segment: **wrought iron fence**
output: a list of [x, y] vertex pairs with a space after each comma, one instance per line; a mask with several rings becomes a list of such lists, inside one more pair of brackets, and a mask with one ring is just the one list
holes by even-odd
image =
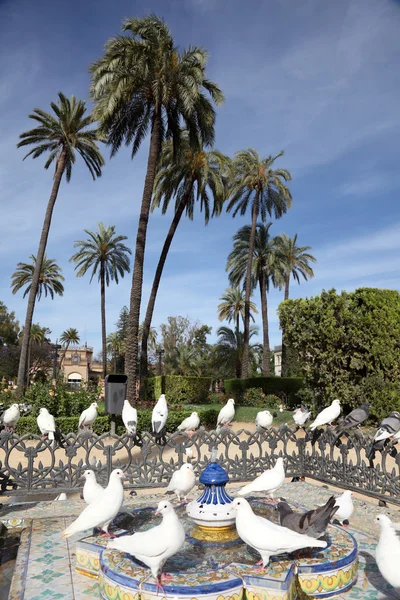
[[[128, 437], [105, 434], [98, 436], [89, 432], [64, 436], [65, 449], [61, 449], [55, 443], [31, 434], [20, 436], [3, 431], [0, 435], [0, 477], [4, 489], [7, 482], [17, 486], [15, 493], [53, 493], [77, 491], [83, 486], [82, 474], [87, 467], [94, 468], [99, 483], [106, 484], [113, 468], [122, 467], [127, 477], [127, 487], [135, 489], [161, 487], [166, 486], [174, 470], [187, 460], [191, 461], [198, 475], [208, 464], [212, 448], [218, 448], [218, 461], [227, 470], [231, 482], [241, 482], [250, 480], [274, 465], [277, 456], [284, 456], [287, 477], [307, 477], [365, 493], [376, 498], [385, 498], [400, 506], [400, 456], [390, 444], [377, 454], [373, 463], [366, 458], [372, 439], [358, 432], [342, 435], [341, 440], [336, 440], [334, 430], [327, 429], [318, 439], [313, 441], [301, 430], [297, 432], [283, 424], [280, 428], [251, 432], [244, 430], [236, 432], [224, 428], [220, 433], [201, 429], [191, 438], [178, 432], [166, 437], [164, 446], [157, 444], [151, 434], [143, 433], [140, 441]], [[193, 455], [189, 460], [187, 452]]]

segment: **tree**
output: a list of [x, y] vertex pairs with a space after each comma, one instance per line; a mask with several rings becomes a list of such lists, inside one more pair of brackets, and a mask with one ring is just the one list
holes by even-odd
[[[245, 315], [245, 300], [243, 288], [238, 285], [234, 285], [231, 287], [227, 288], [221, 298], [222, 302], [218, 306], [218, 317], [220, 321], [226, 320], [229, 322], [235, 322], [237, 333], [240, 329], [240, 316], [244, 323]], [[250, 302], [250, 317], [254, 323], [254, 318], [251, 312], [258, 314], [256, 306], [253, 302]]]
[[103, 222], [98, 222], [98, 231], [93, 232], [88, 230], [84, 230], [88, 237], [86, 240], [79, 240], [75, 242], [74, 247], [80, 249], [69, 260], [76, 263], [77, 277], [83, 277], [90, 269], [91, 273], [90, 284], [97, 273], [100, 284], [101, 298], [102, 347], [103, 365], [103, 377], [106, 377], [107, 361], [106, 330], [105, 301], [105, 287], [108, 287], [111, 281], [119, 282], [119, 275], [122, 279], [126, 272], [130, 272], [130, 260], [128, 255], [131, 253], [130, 249], [122, 243], [128, 237], [124, 236], [117, 236], [115, 232], [115, 226], [110, 226], [104, 227]]
[[59, 340], [64, 347], [62, 355], [60, 359], [60, 370], [64, 360], [70, 344], [79, 344], [80, 338], [77, 328], [70, 328], [61, 333]]
[[[242, 372], [242, 365], [244, 349], [244, 334], [236, 328], [235, 330], [225, 326], [221, 326], [217, 331], [218, 340], [217, 341], [217, 354], [219, 361], [224, 361], [234, 368], [235, 376], [239, 378]], [[251, 325], [249, 334], [250, 338], [258, 334], [258, 327]], [[254, 346], [250, 345], [250, 357]]]
[[125, 342], [121, 338], [117, 332], [112, 332], [107, 337], [107, 351], [113, 361], [113, 372], [117, 374], [117, 359], [125, 353]]
[[[62, 296], [64, 291], [62, 270], [57, 264], [54, 259], [47, 259], [45, 252], [43, 259], [38, 283], [37, 300], [41, 299], [43, 292], [45, 297], [49, 294], [52, 300], [55, 294]], [[36, 257], [32, 254], [30, 257], [32, 264], [19, 262], [17, 265], [17, 269], [12, 276], [12, 293], [15, 294], [22, 288], [26, 286], [23, 296], [24, 297], [30, 292], [36, 264]]]
[[[229, 158], [216, 150], [204, 151], [199, 139], [198, 147], [193, 148], [186, 133], [181, 141], [177, 156], [172, 141], [165, 141], [161, 155], [155, 183], [155, 187], [152, 210], [162, 204], [162, 213], [165, 214], [173, 197], [176, 199], [174, 216], [165, 240], [155, 274], [149, 298], [145, 319], [143, 323], [141, 346], [141, 379], [147, 374], [147, 342], [159, 286], [163, 270], [172, 241], [184, 211], [189, 219], [193, 220], [196, 201], [200, 204], [200, 210], [204, 210], [205, 221], [207, 225], [210, 216], [219, 215], [226, 196], [226, 175], [229, 165]], [[212, 213], [210, 203], [210, 195], [213, 201]]]
[[144, 258], [147, 229], [151, 200], [162, 143], [166, 139], [171, 139], [177, 152], [183, 126], [187, 129], [190, 140], [195, 144], [200, 136], [203, 144], [207, 146], [214, 142], [215, 104], [222, 104], [223, 96], [217, 85], [206, 78], [207, 53], [201, 48], [193, 47], [181, 52], [176, 48], [171, 33], [163, 20], [153, 14], [140, 19], [132, 18], [125, 21], [122, 29], [126, 34], [111, 39], [107, 42], [105, 54], [91, 66], [92, 79], [91, 94], [95, 102], [94, 113], [111, 148], [111, 156], [115, 155], [123, 143], [132, 145], [132, 159], [149, 132], [150, 138], [147, 166], [137, 232], [130, 302], [129, 332], [126, 342], [126, 370], [128, 377], [127, 397], [132, 403], [137, 397], [136, 383], [137, 375], [139, 322], [142, 291]]
[[[293, 276], [294, 280], [300, 284], [300, 274], [306, 280], [314, 276], [313, 270], [309, 263], [311, 262], [316, 263], [315, 257], [308, 252], [312, 247], [306, 246], [301, 247], [297, 245], [297, 232], [292, 239], [286, 234], [282, 234], [276, 237], [275, 240], [277, 263], [277, 268], [280, 273], [278, 280], [278, 285], [280, 282], [280, 287], [284, 287], [284, 300], [289, 299], [289, 293], [290, 277]], [[285, 338], [285, 330], [282, 328], [282, 353], [281, 372], [282, 376], [286, 376], [287, 358], [287, 346]]]
[[320, 296], [304, 299], [286, 300], [279, 305], [278, 311], [281, 327], [285, 332], [289, 347], [297, 353], [304, 377], [306, 390], [318, 411], [337, 397], [344, 404], [354, 407], [359, 405], [361, 399], [370, 402], [372, 415], [378, 419], [388, 415], [391, 411], [400, 409], [400, 310], [400, 295], [397, 291], [368, 288], [359, 288], [354, 292], [337, 294], [335, 290], [323, 291]]
[[[275, 246], [273, 241], [270, 236], [269, 231], [272, 223], [264, 224], [258, 223], [256, 228], [252, 266], [251, 289], [253, 292], [258, 283], [260, 292], [262, 321], [263, 325], [263, 353], [262, 372], [264, 376], [270, 375], [270, 354], [267, 293], [269, 290], [269, 284], [271, 279], [275, 284], [276, 274], [276, 261]], [[233, 285], [237, 285], [245, 283], [246, 279], [251, 233], [251, 226], [247, 225], [238, 230], [233, 239], [234, 241], [233, 249], [228, 256], [226, 269], [229, 273], [229, 280]]]
[[172, 317], [170, 316], [167, 323], [161, 324], [160, 328], [164, 353], [163, 361], [168, 374], [175, 374], [200, 376], [198, 374], [206, 375], [211, 351], [206, 338], [211, 332], [211, 328], [206, 325], [202, 325], [198, 322], [193, 322], [188, 318], [180, 316]]
[[[29, 339], [28, 357], [27, 366], [27, 372], [28, 384], [32, 376], [34, 376], [37, 372], [43, 368], [43, 362], [47, 365], [51, 362], [50, 353], [50, 349], [51, 349], [49, 336], [51, 332], [48, 327], [43, 327], [38, 323], [32, 324]], [[38, 350], [38, 347], [43, 347], [44, 342], [48, 343], [43, 351]], [[24, 332], [22, 328], [21, 335], [21, 341], [23, 340]], [[34, 356], [32, 355], [34, 351]]]
[[121, 309], [117, 323], [115, 324], [117, 329], [118, 336], [124, 341], [126, 340], [127, 335], [128, 331], [129, 313], [129, 309], [125, 306]]
[[291, 174], [286, 169], [273, 169], [274, 161], [283, 155], [283, 150], [274, 157], [270, 156], [263, 160], [253, 148], [236, 152], [232, 166], [231, 198], [227, 208], [228, 212], [234, 208], [233, 217], [239, 212], [243, 216], [250, 206], [252, 220], [249, 244], [249, 251], [246, 275], [245, 293], [244, 346], [242, 365], [242, 378], [248, 377], [250, 322], [250, 307], [252, 267], [257, 220], [261, 218], [262, 223], [266, 221], [267, 214], [280, 218], [291, 206], [292, 198], [289, 190], [285, 183], [291, 180]]
[[86, 107], [84, 101], [77, 101], [74, 95], [69, 99], [60, 92], [58, 103], [50, 103], [55, 116], [37, 108], [28, 116], [38, 122], [39, 126], [20, 135], [21, 140], [17, 146], [22, 147], [30, 145], [34, 146], [24, 157], [31, 156], [35, 159], [48, 152], [49, 156], [44, 166], [47, 170], [54, 163], [55, 169], [52, 188], [45, 215], [29, 293], [25, 323], [18, 374], [18, 386], [19, 392], [23, 391], [26, 374], [26, 366], [29, 344], [29, 339], [38, 287], [54, 208], [62, 178], [65, 172], [67, 182], [71, 180], [72, 167], [76, 160], [76, 153], [80, 154], [94, 180], [101, 175], [101, 168], [104, 164], [104, 160], [100, 153], [97, 145], [98, 133], [96, 129], [87, 129], [94, 122], [91, 116], [85, 116]]
[[10, 345], [17, 345], [18, 339], [20, 333], [20, 329], [18, 320], [16, 320], [14, 311], [9, 312], [7, 308], [4, 303], [0, 300], [0, 344], [1, 346], [5, 344]]

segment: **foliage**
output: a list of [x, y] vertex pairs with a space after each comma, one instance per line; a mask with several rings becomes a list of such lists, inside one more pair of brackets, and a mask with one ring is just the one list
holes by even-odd
[[[220, 321], [227, 320], [229, 323], [233, 321], [236, 326], [236, 328], [239, 332], [239, 318], [241, 317], [244, 323], [245, 311], [245, 296], [244, 289], [238, 285], [234, 285], [226, 289], [220, 300], [222, 301], [218, 306], [218, 317]], [[254, 323], [254, 317], [251, 313], [258, 314], [257, 308], [254, 302], [250, 302], [250, 317]]]
[[282, 401], [280, 397], [272, 394], [265, 394], [262, 387], [255, 387], [253, 388], [249, 388], [245, 390], [238, 402], [242, 406], [263, 407], [259, 410], [270, 409], [278, 409], [280, 406]]
[[245, 379], [225, 379], [224, 384], [226, 394], [235, 398], [239, 402], [248, 388], [261, 388], [266, 395], [277, 395], [289, 406], [293, 406], [299, 391], [303, 385], [303, 379], [292, 377], [254, 377]]
[[182, 376], [167, 375], [162, 377], [158, 376], [145, 379], [145, 392], [147, 400], [153, 399], [157, 400], [161, 393], [165, 393], [169, 405], [173, 405], [185, 403], [199, 404], [207, 402], [208, 396], [212, 382], [211, 377], [204, 377]]
[[[62, 297], [64, 292], [62, 269], [57, 264], [54, 259], [48, 259], [44, 253], [39, 278], [37, 296], [38, 301], [41, 299], [43, 292], [45, 297], [49, 294], [52, 300], [55, 293]], [[22, 288], [26, 286], [23, 296], [23, 299], [30, 291], [36, 263], [36, 256], [30, 255], [31, 263], [17, 263], [17, 269], [12, 276], [12, 293], [15, 294]]]
[[209, 368], [211, 353], [210, 347], [207, 343], [207, 337], [211, 332], [211, 328], [206, 325], [202, 325], [198, 322], [192, 322], [190, 319], [180, 316], [168, 317], [168, 323], [160, 325], [162, 340], [162, 346], [164, 350], [163, 362], [167, 373], [172, 375], [203, 376], [209, 373]]
[[4, 303], [0, 301], [0, 344], [3, 345], [3, 344], [12, 345], [17, 344], [20, 331], [20, 328], [18, 320], [16, 320], [14, 311], [9, 312], [7, 308]]
[[301, 247], [297, 245], [297, 240], [298, 234], [296, 233], [292, 239], [286, 234], [282, 234], [275, 237], [274, 241], [276, 252], [277, 267], [280, 272], [280, 277], [277, 282], [281, 287], [285, 287], [285, 299], [288, 298], [290, 275], [295, 281], [300, 284], [300, 274], [306, 281], [314, 276], [313, 270], [309, 263], [316, 263], [316, 258], [308, 252], [312, 247], [306, 246]]
[[303, 370], [306, 386], [318, 410], [336, 397], [353, 408], [362, 400], [371, 402], [371, 414], [378, 418], [399, 407], [399, 394], [397, 387], [400, 376], [400, 296], [397, 291], [368, 288], [360, 288], [354, 292], [337, 294], [335, 290], [323, 291], [321, 295], [308, 299], [289, 300], [281, 304], [278, 309], [281, 325], [285, 330], [288, 342], [298, 354]]
[[[215, 355], [218, 365], [222, 366], [225, 365], [229, 367], [229, 371], [232, 375], [236, 373], [236, 377], [240, 377], [242, 368], [242, 361], [244, 349], [244, 334], [236, 328], [234, 330], [228, 327], [222, 326], [217, 331], [218, 338], [215, 350]], [[256, 357], [255, 351], [259, 348], [259, 344], [254, 344], [249, 347], [250, 355], [250, 361]], [[258, 334], [258, 327], [252, 326], [250, 329], [250, 340], [253, 336]]]
[[77, 328], [69, 328], [61, 333], [59, 340], [63, 347], [59, 365], [60, 369], [64, 360], [70, 344], [79, 344], [80, 338]]

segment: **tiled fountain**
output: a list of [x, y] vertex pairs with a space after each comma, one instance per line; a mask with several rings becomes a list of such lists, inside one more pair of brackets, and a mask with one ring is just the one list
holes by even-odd
[[[178, 507], [177, 512], [183, 523], [187, 534], [183, 549], [166, 563], [166, 571], [172, 576], [164, 586], [167, 595], [174, 599], [241, 600], [244, 591], [246, 600], [292, 600], [303, 595], [319, 598], [326, 598], [344, 593], [352, 587], [357, 580], [358, 568], [358, 552], [356, 539], [343, 528], [332, 525], [328, 527], [327, 535], [328, 547], [322, 551], [305, 551], [292, 555], [272, 557], [269, 566], [260, 573], [254, 569], [259, 556], [238, 539], [234, 523], [234, 518], [229, 509], [232, 499], [225, 489], [228, 478], [226, 471], [216, 462], [211, 462], [200, 476], [200, 481], [205, 486], [201, 496], [186, 507]], [[92, 577], [98, 577], [101, 597], [108, 600], [156, 600], [156, 585], [148, 568], [126, 554], [106, 549], [107, 539], [99, 535], [93, 535], [78, 541], [76, 551], [76, 567], [78, 571]], [[133, 509], [131, 517], [121, 516], [115, 524], [121, 528], [113, 532], [121, 536], [128, 532], [148, 529], [158, 522], [154, 516], [154, 507]], [[255, 497], [251, 502], [256, 513], [276, 521], [274, 505]]]

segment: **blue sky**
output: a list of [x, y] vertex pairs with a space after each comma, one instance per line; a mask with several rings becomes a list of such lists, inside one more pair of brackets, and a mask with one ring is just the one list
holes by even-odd
[[[218, 110], [216, 147], [228, 154], [252, 145], [262, 155], [286, 151], [279, 164], [292, 172], [293, 208], [271, 228], [271, 233], [298, 233], [300, 244], [310, 245], [317, 260], [314, 280], [290, 287], [292, 297], [309, 296], [330, 288], [351, 290], [363, 286], [399, 289], [400, 211], [399, 195], [400, 71], [400, 3], [393, 0], [338, 0], [329, 3], [318, 0], [148, 0], [144, 2], [110, 0], [0, 0], [0, 203], [2, 219], [0, 242], [0, 297], [23, 323], [26, 305], [21, 293], [13, 297], [10, 291], [10, 277], [17, 263], [36, 251], [52, 180], [41, 159], [22, 161], [24, 151], [15, 149], [19, 133], [34, 126], [27, 116], [35, 106], [47, 110], [59, 91], [88, 100], [88, 65], [100, 56], [106, 39], [119, 33], [124, 17], [155, 12], [165, 18], [179, 46], [202, 45], [210, 54], [208, 74], [221, 86], [226, 98], [225, 106]], [[51, 328], [53, 340], [67, 327], [78, 327], [82, 340], [100, 350], [100, 286], [88, 278], [76, 279], [70, 259], [74, 241], [83, 237], [83, 228], [95, 229], [98, 221], [115, 225], [119, 233], [127, 235], [130, 248], [134, 245], [148, 148], [147, 141], [133, 162], [126, 148], [110, 161], [104, 148], [107, 163], [102, 178], [94, 183], [82, 165], [77, 165], [70, 184], [63, 181], [56, 206], [47, 251], [60, 265], [66, 278], [64, 298], [42, 299], [36, 306], [34, 321]], [[184, 315], [212, 326], [214, 335], [219, 324], [216, 313], [219, 297], [228, 284], [224, 266], [235, 230], [250, 220], [225, 214], [205, 227], [202, 215], [196, 212], [195, 220], [182, 222], [166, 265], [154, 317], [154, 326], [164, 322], [168, 315]], [[149, 225], [145, 268], [143, 312], [162, 245], [172, 214], [153, 213]], [[113, 283], [107, 291], [108, 331], [112, 331], [122, 305], [129, 305], [130, 275], [117, 286]], [[275, 289], [269, 295], [271, 344], [281, 342], [276, 310], [283, 294]]]

